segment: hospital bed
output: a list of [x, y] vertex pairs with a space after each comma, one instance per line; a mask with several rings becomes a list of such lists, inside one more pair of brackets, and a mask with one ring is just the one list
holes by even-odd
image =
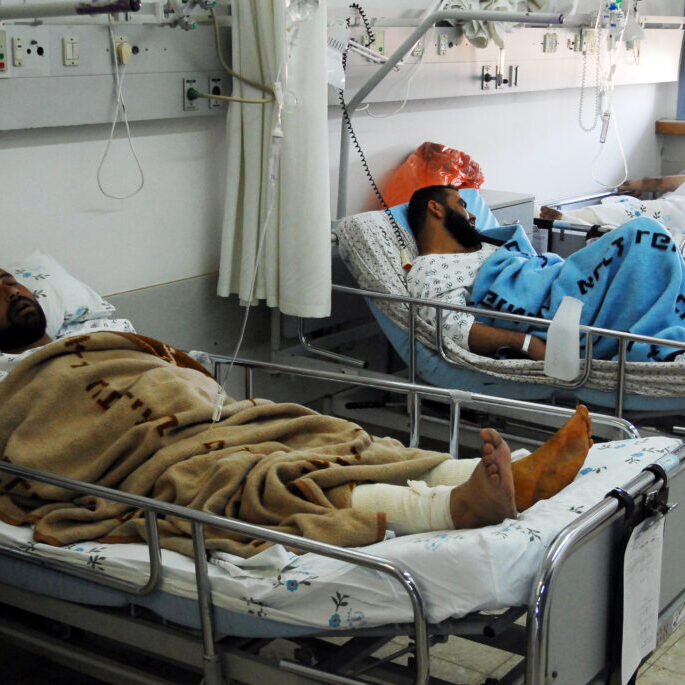
[[[585, 246], [588, 240], [611, 230], [615, 224], [604, 226], [599, 223], [593, 226], [565, 221], [553, 221], [541, 219], [534, 219], [535, 226], [546, 232], [547, 244], [546, 250], [566, 257]], [[612, 203], [616, 202], [615, 206], [623, 206], [623, 202], [634, 202], [632, 197], [618, 195], [616, 190], [608, 190], [555, 200], [546, 204], [550, 207], [562, 211], [568, 211], [599, 204], [606, 198], [613, 197]], [[659, 209], [652, 209], [651, 216], [662, 222], [670, 231], [677, 244], [681, 254], [685, 254], [685, 237], [683, 233], [684, 226], [670, 215], [665, 222], [658, 216]], [[656, 199], [656, 193], [644, 193], [646, 195]], [[647, 205], [642, 205], [642, 211], [647, 210], [648, 214]]]
[[[518, 322], [545, 329], [551, 322], [539, 318], [471, 307], [463, 307], [409, 297], [400, 260], [400, 243], [385, 212], [375, 211], [344, 218], [335, 227], [340, 254], [359, 287], [334, 286], [334, 290], [366, 298], [370, 308], [379, 325], [409, 369], [408, 377], [439, 385], [537, 401], [580, 401], [617, 413], [681, 412], [685, 407], [685, 362], [680, 361], [664, 364], [625, 361], [625, 352], [631, 340], [664, 345], [663, 340], [587, 326], [579, 327], [587, 349], [578, 377], [569, 383], [544, 375], [543, 363], [525, 359], [498, 360], [480, 356], [460, 348], [450, 340], [442, 338], [440, 325], [430, 326], [417, 315], [419, 306], [435, 306], [438, 322], [447, 310], [469, 311], [477, 316]], [[482, 231], [498, 226], [496, 220], [476, 189], [462, 189], [461, 193]], [[594, 336], [609, 336], [618, 340], [618, 361], [592, 360], [591, 353]], [[406, 229], [411, 252], [416, 253], [406, 218], [406, 204], [390, 209], [396, 221]], [[681, 343], [668, 342], [673, 348], [685, 348]]]
[[[473, 531], [447, 531], [389, 539], [363, 549], [345, 549], [2, 462], [1, 471], [126, 503], [145, 512], [149, 545], [108, 545], [85, 541], [56, 549], [33, 541], [29, 528], [0, 525], [0, 634], [8, 640], [109, 682], [197, 682], [201, 674], [207, 685], [225, 682], [354, 683], [372, 675], [393, 683], [429, 681], [429, 646], [456, 634], [527, 656], [501, 683], [514, 682], [525, 672], [527, 683], [580, 683], [606, 679], [616, 671], [617, 656], [613, 643], [620, 600], [615, 594], [628, 513], [633, 524], [685, 496], [685, 449], [673, 438], [639, 438], [633, 426], [615, 417], [593, 416], [594, 423], [612, 426], [623, 434], [620, 440], [596, 445], [577, 481], [551, 500], [539, 503], [513, 521]], [[464, 405], [487, 406], [500, 400], [475, 394], [391, 380], [360, 377], [239, 359], [236, 365], [245, 369], [245, 396], [255, 395], [254, 371], [347, 384], [351, 383], [417, 398], [433, 398], [451, 406], [450, 447], [457, 450], [459, 409]], [[659, 642], [665, 640], [685, 617], [684, 508], [667, 515], [659, 610]], [[213, 552], [207, 561], [202, 526], [210, 525], [281, 544], [248, 561]], [[194, 559], [160, 549], [155, 524], [159, 516], [182, 518], [192, 522]], [[395, 636], [409, 636], [412, 656], [407, 669], [372, 656]], [[277, 637], [297, 644], [296, 657], [274, 664], [259, 656], [260, 649]], [[568, 417], [569, 410], [517, 403], [535, 417]], [[484, 550], [489, 554], [486, 567], [473, 566]], [[213, 357], [217, 372], [229, 359]], [[515, 621], [527, 614], [526, 627]], [[418, 430], [413, 417], [410, 434]]]
[[[333, 230], [340, 252], [358, 287], [333, 285], [334, 292], [365, 298], [378, 325], [408, 368], [407, 374], [410, 381], [419, 379], [436, 385], [490, 393], [505, 397], [548, 402], [574, 403], [581, 401], [623, 417], [627, 411], [635, 421], [641, 418], [682, 413], [685, 408], [685, 362], [676, 361], [668, 364], [626, 362], [626, 349], [632, 340], [659, 344], [658, 339], [631, 335], [622, 332], [583, 326], [580, 331], [590, 352], [593, 336], [608, 336], [618, 340], [618, 361], [592, 360], [588, 353], [581, 371], [573, 381], [559, 381], [546, 376], [542, 370], [542, 363], [519, 359], [497, 360], [472, 354], [441, 338], [440, 325], [429, 327], [415, 314], [419, 305], [426, 306], [427, 302], [408, 298], [399, 257], [403, 246], [394, 231], [388, 213], [407, 230], [406, 210], [400, 207], [350, 217], [346, 216], [349, 172], [350, 132], [354, 113], [410, 48], [439, 19], [445, 19], [444, 12], [426, 18], [396, 51], [363, 83], [346, 104], [341, 127], [340, 146], [340, 166], [337, 201], [337, 221], [333, 222]], [[435, 303], [438, 319], [448, 310], [466, 311], [492, 319], [515, 321], [544, 328], [549, 326], [549, 321], [489, 310], [485, 311]], [[478, 217], [477, 226], [482, 230], [498, 224], [476, 190], [466, 188], [463, 193], [471, 211]], [[318, 349], [302, 334], [300, 325], [300, 342], [309, 353], [347, 364], [364, 363], [331, 355], [329, 350]], [[673, 342], [672, 348], [685, 348], [681, 344]], [[557, 237], [552, 233], [552, 248]]]

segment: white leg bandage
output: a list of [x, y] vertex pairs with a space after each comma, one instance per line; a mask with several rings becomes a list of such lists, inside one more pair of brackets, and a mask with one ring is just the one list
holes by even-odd
[[423, 480], [430, 486], [447, 485], [456, 486], [465, 483], [470, 477], [477, 465], [481, 460], [478, 458], [474, 459], [449, 459], [444, 461], [426, 473]]
[[352, 508], [370, 513], [385, 512], [387, 521], [387, 527], [399, 535], [431, 531], [455, 529], [450, 513], [450, 494], [453, 488], [449, 486], [428, 487], [424, 481], [408, 481], [408, 487], [385, 484], [366, 484], [356, 486], [352, 492], [351, 503]]
[[[430, 487], [441, 485], [459, 486], [468, 480], [481, 459], [476, 458], [474, 459], [449, 459], [444, 461], [426, 473], [423, 479]], [[512, 463], [527, 456], [532, 452], [526, 449], [522, 448], [511, 453]]]

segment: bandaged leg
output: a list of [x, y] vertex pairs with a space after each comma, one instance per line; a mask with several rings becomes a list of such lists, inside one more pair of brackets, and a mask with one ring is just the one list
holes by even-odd
[[469, 479], [478, 464], [481, 460], [478, 458], [473, 459], [449, 459], [442, 462], [437, 466], [427, 472], [423, 479], [429, 487], [433, 487], [441, 485], [447, 485], [454, 486], [463, 484]]
[[356, 486], [352, 492], [351, 501], [351, 508], [374, 514], [382, 511], [386, 514], [387, 527], [398, 535], [450, 529], [455, 529], [450, 512], [450, 497], [453, 487], [447, 486], [429, 487], [422, 481], [410, 481], [408, 486], [384, 484], [364, 484]]
[[486, 450], [466, 482], [456, 486], [438, 486], [431, 488], [422, 481], [409, 481], [409, 487], [379, 484], [375, 485], [358, 485], [352, 492], [351, 507], [372, 514], [385, 513], [387, 526], [399, 535], [413, 533], [460, 528], [474, 528], [494, 524], [516, 516], [510, 454], [503, 442], [499, 450]]
[[[440, 485], [446, 485], [455, 486], [463, 484], [469, 479], [480, 460], [478, 457], [471, 459], [449, 459], [444, 461], [437, 466], [427, 472], [423, 478], [428, 486], [433, 487]], [[516, 461], [529, 455], [530, 451], [524, 449], [520, 449], [511, 453], [512, 465], [514, 472], [516, 471]]]

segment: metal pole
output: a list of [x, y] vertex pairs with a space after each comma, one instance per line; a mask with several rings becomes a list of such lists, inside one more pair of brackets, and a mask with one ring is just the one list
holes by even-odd
[[147, 585], [142, 591], [146, 592], [148, 587], [150, 592], [157, 587], [161, 579], [162, 574], [161, 570], [162, 568], [161, 551], [158, 526], [157, 523], [157, 516], [153, 511], [146, 510], [144, 513], [146, 527], [148, 550], [150, 565], [150, 576]]
[[458, 397], [454, 396], [450, 396], [450, 427], [449, 448], [449, 452], [454, 459], [458, 458], [458, 452], [459, 446], [458, 442], [459, 436], [459, 428], [461, 403]]
[[316, 355], [330, 360], [347, 364], [361, 368], [367, 368], [367, 361], [360, 360], [324, 349], [313, 346], [307, 337], [304, 330], [304, 319], [301, 317], [297, 317], [298, 329], [298, 338], [302, 346], [308, 351]]
[[617, 371], [616, 402], [616, 417], [621, 418], [623, 413], [623, 409], [625, 382], [625, 374], [626, 354], [627, 342], [625, 338], [621, 338], [619, 342], [618, 366]]
[[250, 399], [254, 397], [254, 384], [253, 369], [249, 367], [245, 367], [245, 391], [246, 399]]
[[[339, 159], [339, 169], [338, 190], [336, 214], [338, 219], [342, 219], [347, 214], [347, 198], [348, 180], [349, 158], [349, 138], [346, 119], [343, 113], [341, 124], [340, 146]], [[351, 117], [349, 110], [347, 115]]]
[[203, 525], [195, 520], [192, 524], [192, 533], [196, 579], [204, 654], [203, 659], [204, 682], [208, 685], [222, 685], [223, 681], [220, 659], [215, 646], [211, 600], [211, 590], [209, 581]]
[[[415, 392], [411, 390], [408, 394], [408, 403], [409, 425], [410, 430], [409, 437], [409, 447], [418, 447], [419, 441], [420, 407], [420, 396]], [[416, 342], [415, 337], [416, 333], [415, 308], [413, 303], [409, 303], [409, 308], [409, 371], [409, 381], [412, 385], [416, 383]]]

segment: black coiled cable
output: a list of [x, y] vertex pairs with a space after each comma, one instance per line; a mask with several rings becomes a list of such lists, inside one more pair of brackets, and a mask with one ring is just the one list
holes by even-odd
[[[344, 122], [351, 141], [357, 152], [365, 174], [369, 181], [376, 196], [389, 219], [396, 237], [402, 249], [407, 249], [406, 232], [400, 227], [384, 199], [382, 194], [375, 181], [372, 174], [364, 153], [353, 128], [351, 120], [344, 97], [344, 93], [343, 89], [339, 89], [338, 96]], [[359, 14], [364, 24], [366, 31], [368, 40], [367, 47], [375, 41], [375, 37], [371, 29], [370, 24], [362, 7], [357, 3], [352, 3], [349, 7], [356, 10]], [[344, 50], [342, 59], [343, 71], [346, 67], [347, 49]]]
[[369, 21], [364, 10], [359, 3], [351, 3], [349, 6], [350, 9], [355, 9], [358, 13], [364, 25], [367, 35], [367, 41], [364, 47], [370, 47], [375, 41], [375, 36], [373, 32]]

